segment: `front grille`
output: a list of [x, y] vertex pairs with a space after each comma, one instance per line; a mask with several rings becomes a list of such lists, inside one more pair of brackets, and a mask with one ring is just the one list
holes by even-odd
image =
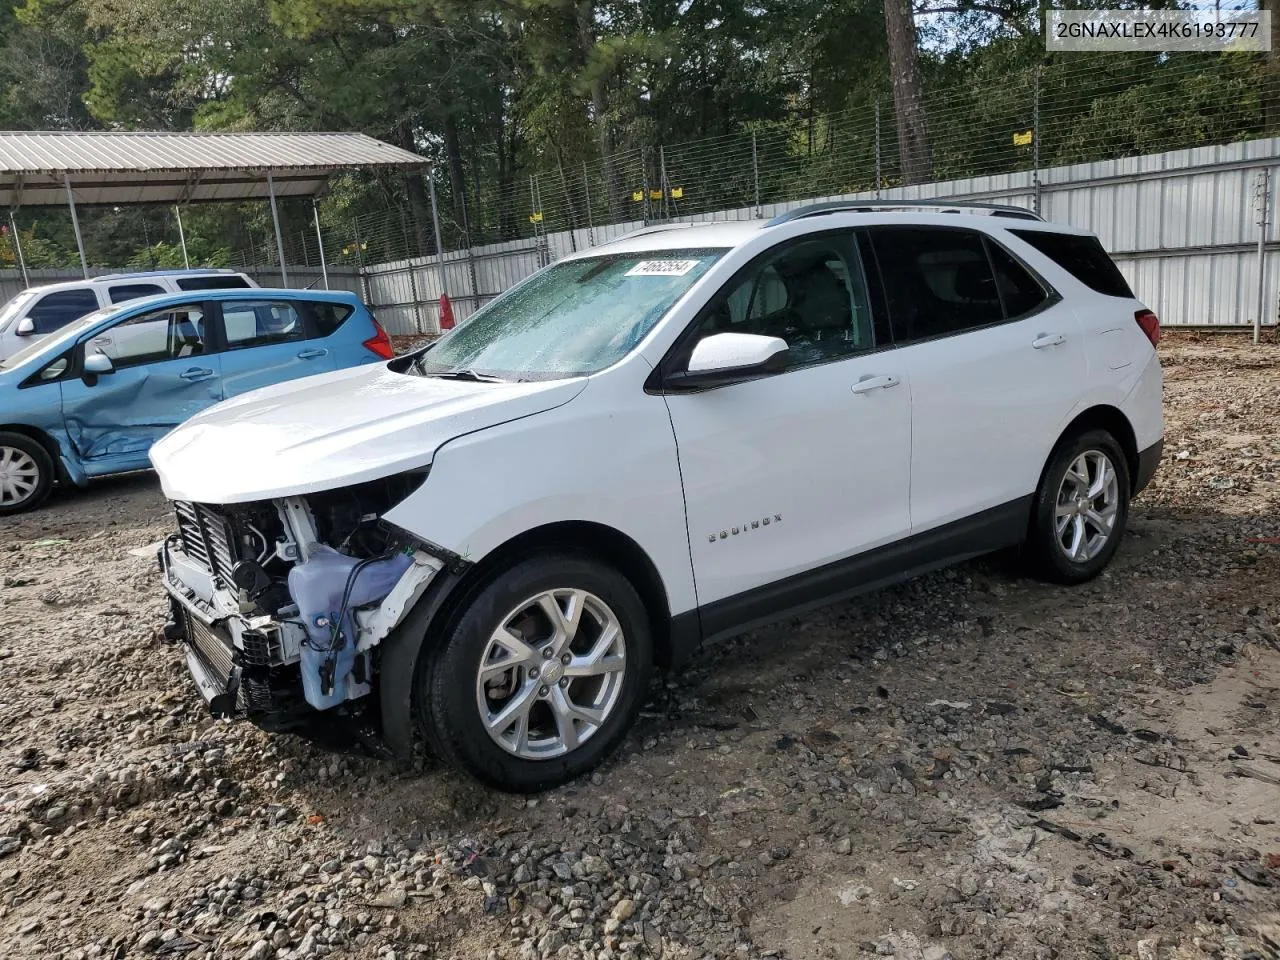
[[231, 523], [227, 517], [207, 505], [175, 500], [174, 505], [184, 552], [194, 560], [204, 565], [213, 573], [229, 583], [231, 579], [231, 569], [237, 560], [236, 541]]

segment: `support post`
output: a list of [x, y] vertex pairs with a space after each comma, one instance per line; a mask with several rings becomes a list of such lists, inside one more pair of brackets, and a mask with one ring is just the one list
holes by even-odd
[[[428, 178], [429, 191], [436, 249], [439, 288], [441, 297], [447, 296], [444, 256], [434, 180], [434, 170]], [[440, 325], [441, 308], [438, 304], [437, 323], [437, 332], [443, 332]]]
[[14, 212], [11, 210], [9, 213], [9, 222], [12, 240], [17, 260], [22, 274], [24, 287], [29, 287], [30, 283], [24, 256], [22, 249]]
[[318, 246], [319, 257], [324, 286], [326, 290], [330, 289], [329, 279], [325, 254], [323, 247], [323, 240], [318, 212], [318, 206], [313, 198], [312, 203], [314, 220]]
[[875, 101], [875, 184], [876, 198], [881, 199], [882, 185], [881, 114], [881, 105], [880, 98], [878, 95]]
[[83, 276], [87, 280], [89, 276], [87, 261], [73, 193], [69, 175], [64, 174], [64, 183], [72, 221], [74, 234], [81, 263]]
[[668, 206], [669, 184], [665, 162], [665, 145], [660, 145], [659, 149], [660, 171], [660, 191], [662, 195], [660, 212], [661, 218], [665, 220], [669, 219], [670, 215]]
[[593, 218], [589, 188], [589, 179], [586, 161], [583, 161], [584, 189], [588, 229], [588, 246], [594, 246], [594, 235]]
[[757, 137], [757, 132], [753, 130], [751, 138], [754, 192], [754, 216], [758, 219], [762, 217], [760, 190]]
[[366, 304], [369, 304], [370, 294], [368, 279], [363, 262], [362, 242], [357, 217], [352, 220], [359, 280], [361, 288], [362, 298]]
[[188, 269], [190, 268], [188, 252], [185, 238], [185, 234], [179, 206], [175, 204], [174, 211], [177, 224], [182, 252], [184, 260], [184, 267]]
[[642, 193], [642, 225], [646, 226], [649, 224], [650, 216], [649, 181], [646, 160], [646, 149], [642, 146], [640, 151], [641, 165]]
[[1270, 169], [1264, 168], [1259, 171], [1256, 190], [1257, 210], [1257, 221], [1259, 228], [1257, 248], [1257, 307], [1253, 325], [1253, 344], [1260, 344], [1262, 317], [1265, 304], [1265, 243], [1267, 234], [1270, 185]]
[[283, 242], [272, 173], [267, 173], [270, 206], [273, 222], [281, 275], [282, 287], [288, 287], [288, 276]]
[[1033, 169], [1033, 208], [1036, 215], [1041, 215], [1041, 184], [1039, 176], [1040, 136], [1039, 122], [1040, 114], [1040, 83], [1041, 73], [1038, 67], [1033, 74], [1033, 110], [1032, 125]]

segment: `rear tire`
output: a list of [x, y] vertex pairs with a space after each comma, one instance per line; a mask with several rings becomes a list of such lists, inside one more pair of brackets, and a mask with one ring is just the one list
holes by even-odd
[[654, 659], [648, 613], [631, 583], [616, 570], [585, 556], [557, 553], [533, 557], [505, 569], [479, 589], [420, 668], [414, 684], [414, 706], [418, 722], [432, 749], [444, 760], [488, 786], [512, 792], [534, 792], [559, 785], [596, 767], [624, 739], [645, 697]]
[[47, 498], [52, 489], [54, 481], [54, 463], [47, 450], [37, 441], [23, 434], [11, 432], [0, 432], [0, 515], [14, 514], [35, 508]]
[[1051, 456], [1035, 498], [1027, 546], [1038, 574], [1051, 582], [1075, 585], [1093, 579], [1108, 565], [1120, 545], [1127, 521], [1131, 486], [1127, 460], [1117, 440], [1105, 430], [1091, 430], [1063, 440]]

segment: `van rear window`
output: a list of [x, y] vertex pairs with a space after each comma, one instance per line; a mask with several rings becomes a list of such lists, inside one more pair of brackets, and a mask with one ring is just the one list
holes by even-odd
[[232, 275], [179, 278], [177, 282], [178, 287], [184, 291], [224, 289], [244, 289], [250, 286], [243, 277]]
[[1048, 257], [1078, 280], [1097, 292], [1106, 295], [1132, 299], [1134, 295], [1123, 275], [1108, 255], [1096, 237], [1040, 231], [1014, 229], [1009, 231]]

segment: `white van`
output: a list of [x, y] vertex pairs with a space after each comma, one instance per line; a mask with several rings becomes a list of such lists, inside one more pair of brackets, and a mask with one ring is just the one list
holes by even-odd
[[225, 269], [195, 269], [115, 274], [77, 281], [65, 282], [28, 288], [0, 308], [0, 361], [79, 318], [100, 309], [142, 297], [177, 292], [216, 289], [257, 287], [256, 283], [245, 274]]

